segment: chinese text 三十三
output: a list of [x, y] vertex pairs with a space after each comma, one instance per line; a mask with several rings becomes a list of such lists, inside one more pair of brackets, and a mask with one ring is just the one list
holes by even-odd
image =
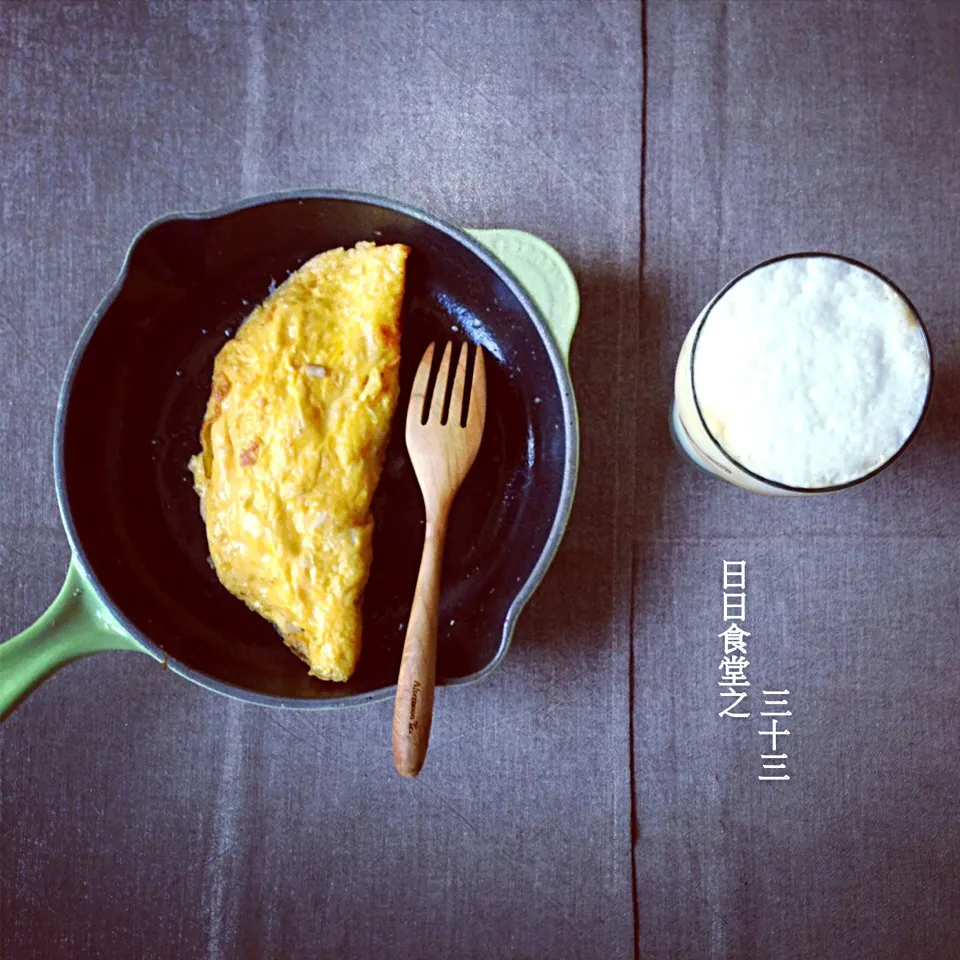
[[791, 780], [786, 770], [786, 761], [788, 757], [785, 748], [778, 743], [779, 738], [790, 737], [790, 730], [779, 727], [778, 718], [792, 717], [792, 711], [787, 708], [789, 704], [787, 697], [791, 694], [787, 688], [780, 690], [763, 690], [765, 710], [761, 711], [761, 717], [770, 718], [770, 729], [762, 729], [757, 732], [762, 737], [770, 737], [769, 752], [761, 754], [763, 773], [757, 777], [762, 781], [778, 781]]

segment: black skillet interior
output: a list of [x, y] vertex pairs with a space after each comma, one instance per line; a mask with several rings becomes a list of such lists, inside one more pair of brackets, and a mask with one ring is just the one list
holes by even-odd
[[[396, 682], [406, 620], [414, 589], [423, 535], [423, 502], [403, 442], [402, 420], [418, 360], [430, 340], [475, 341], [487, 348], [489, 393], [487, 424], [479, 456], [454, 505], [444, 566], [438, 658], [438, 682], [467, 678], [495, 662], [502, 648], [507, 611], [540, 557], [557, 513], [567, 452], [558, 378], [544, 345], [523, 305], [496, 272], [455, 237], [409, 213], [365, 201], [315, 197], [280, 199], [210, 218], [168, 220], [150, 229], [134, 246], [123, 286], [92, 333], [77, 366], [63, 422], [61, 492], [86, 564], [124, 621], [187, 675], [241, 697], [290, 699], [299, 703], [368, 695]], [[314, 680], [268, 624], [225, 591], [209, 565], [205, 534], [186, 462], [199, 449], [198, 432], [209, 392], [214, 356], [252, 307], [291, 272], [317, 252], [365, 240], [407, 243], [411, 248], [403, 313], [401, 396], [384, 474], [375, 499], [374, 563], [365, 596], [363, 651], [357, 671], [346, 685]]]

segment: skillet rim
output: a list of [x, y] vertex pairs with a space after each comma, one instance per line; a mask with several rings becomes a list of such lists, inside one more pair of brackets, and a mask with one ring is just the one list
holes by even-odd
[[389, 699], [395, 695], [396, 684], [363, 693], [312, 699], [292, 698], [262, 693], [216, 679], [169, 655], [134, 626], [108, 594], [91, 567], [77, 533], [66, 491], [64, 449], [66, 419], [74, 381], [86, 348], [102, 318], [124, 289], [133, 252], [143, 239], [158, 226], [175, 221], [213, 221], [250, 208], [291, 200], [334, 200], [371, 205], [409, 216], [457, 241], [493, 271], [519, 301], [544, 344], [558, 382], [566, 447], [559, 503], [554, 520], [539, 557], [527, 579], [516, 592], [504, 618], [499, 647], [491, 661], [480, 670], [463, 677], [437, 680], [437, 686], [464, 686], [486, 678], [500, 665], [509, 650], [519, 615], [542, 580], [559, 547], [571, 514], [579, 465], [579, 425], [572, 383], [566, 361], [539, 308], [506, 266], [466, 232], [414, 206], [370, 193], [331, 189], [277, 191], [250, 197], [206, 211], [170, 212], [151, 221], [139, 231], [128, 246], [118, 277], [84, 326], [70, 357], [57, 400], [54, 436], [54, 475], [58, 509], [75, 561], [92, 590], [127, 633], [141, 645], [145, 652], [179, 675], [201, 687], [233, 699], [278, 709], [315, 710], [341, 709]]

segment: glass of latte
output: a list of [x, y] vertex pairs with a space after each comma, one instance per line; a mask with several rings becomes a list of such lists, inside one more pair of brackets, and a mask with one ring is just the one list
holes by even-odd
[[837, 491], [869, 478], [889, 464], [912, 439], [928, 406], [932, 383], [932, 356], [925, 328], [908, 298], [890, 281], [871, 268], [847, 258], [822, 252], [783, 256], [751, 268], [725, 286], [704, 308], [683, 342], [676, 371], [671, 426], [677, 446], [698, 466], [743, 488], [760, 493], [795, 496]]

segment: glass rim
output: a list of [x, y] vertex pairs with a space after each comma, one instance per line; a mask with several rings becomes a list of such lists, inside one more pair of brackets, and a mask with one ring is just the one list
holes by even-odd
[[[900, 287], [882, 272], [852, 257], [825, 251], [806, 251], [779, 255], [755, 264], [743, 271], [725, 284], [708, 302], [699, 321], [690, 352], [689, 368], [691, 391], [698, 418], [707, 435], [720, 451], [735, 467], [755, 480], [775, 488], [793, 493], [826, 493], [844, 490], [871, 479], [899, 458], [914, 439], [928, 411], [933, 391], [934, 371], [934, 358], [928, 332], [919, 312], [911, 300]], [[703, 414], [697, 394], [694, 366], [701, 333], [717, 303], [738, 283], [754, 272], [780, 262], [795, 259], [826, 259], [842, 261], [872, 274], [897, 293], [911, 310], [921, 332], [927, 354], [929, 373], [924, 401], [919, 415], [910, 433], [894, 454], [865, 474], [841, 483], [822, 486], [799, 487], [766, 477], [748, 468], [729, 452], [710, 429]]]

